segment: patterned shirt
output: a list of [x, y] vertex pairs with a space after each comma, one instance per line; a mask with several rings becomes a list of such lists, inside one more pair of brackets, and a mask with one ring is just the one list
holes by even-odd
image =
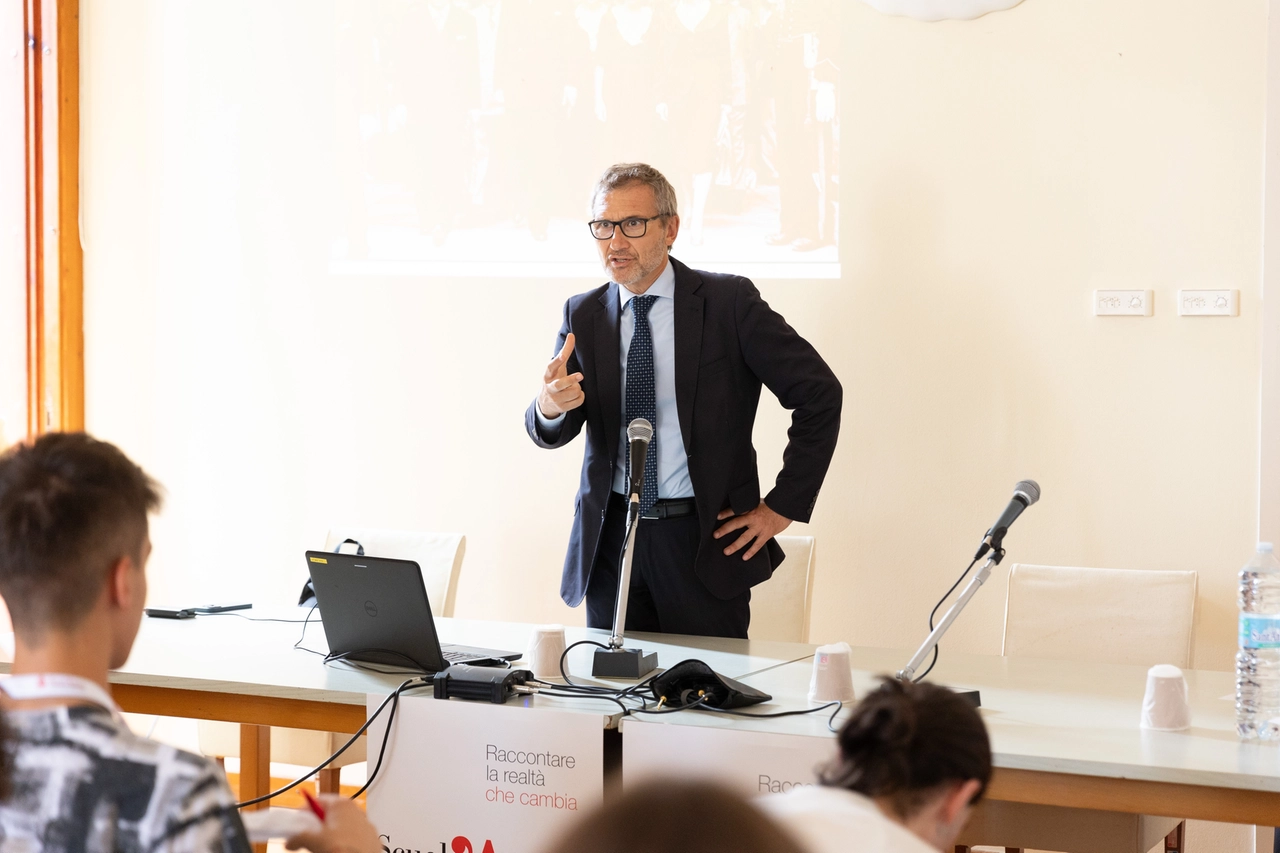
[[212, 761], [135, 735], [120, 718], [97, 706], [68, 706], [36, 711], [7, 712], [13, 772], [11, 797], [0, 805], [0, 853], [248, 853], [250, 846], [225, 777]]

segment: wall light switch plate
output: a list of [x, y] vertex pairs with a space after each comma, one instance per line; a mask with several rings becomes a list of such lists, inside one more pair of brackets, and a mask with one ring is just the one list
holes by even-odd
[[1239, 289], [1222, 289], [1220, 290], [1179, 290], [1178, 295], [1179, 314], [1183, 316], [1239, 316]]
[[1095, 316], [1152, 316], [1154, 303], [1153, 290], [1094, 290], [1093, 307]]

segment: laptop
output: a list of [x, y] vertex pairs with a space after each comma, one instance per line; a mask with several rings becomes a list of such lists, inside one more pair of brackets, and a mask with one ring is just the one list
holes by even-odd
[[428, 673], [439, 672], [454, 663], [494, 664], [519, 658], [523, 653], [440, 643], [418, 564], [414, 561], [307, 550], [306, 559], [332, 657], [422, 669]]

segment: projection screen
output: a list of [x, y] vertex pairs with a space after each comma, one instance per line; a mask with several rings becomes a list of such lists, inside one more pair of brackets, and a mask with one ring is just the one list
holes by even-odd
[[838, 0], [672, 0], [608, 3], [557, 0], [339, 0], [335, 10], [335, 221], [330, 243], [330, 272], [359, 275], [560, 277], [598, 274], [586, 225], [593, 179], [611, 162], [645, 161], [662, 170], [677, 188], [682, 228], [673, 253], [693, 266], [763, 278], [835, 278], [839, 276], [840, 28]]

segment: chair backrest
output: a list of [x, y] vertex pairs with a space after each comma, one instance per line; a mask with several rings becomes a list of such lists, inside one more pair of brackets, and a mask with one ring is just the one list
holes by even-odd
[[750, 639], [808, 642], [811, 606], [815, 545], [814, 536], [780, 536], [776, 538], [786, 557], [769, 580], [752, 588], [750, 634]]
[[369, 528], [335, 527], [329, 530], [324, 549], [332, 550], [346, 539], [353, 539], [362, 545], [367, 556], [372, 556], [412, 560], [419, 564], [433, 615], [441, 617], [451, 617], [454, 611], [458, 578], [465, 553], [465, 535], [455, 533], [436, 533]]
[[1076, 661], [1141, 665], [1172, 664], [1186, 669], [1191, 661], [1197, 582], [1196, 571], [1134, 570], [1046, 566], [1017, 564], [1010, 569], [1006, 602], [1003, 655]]

